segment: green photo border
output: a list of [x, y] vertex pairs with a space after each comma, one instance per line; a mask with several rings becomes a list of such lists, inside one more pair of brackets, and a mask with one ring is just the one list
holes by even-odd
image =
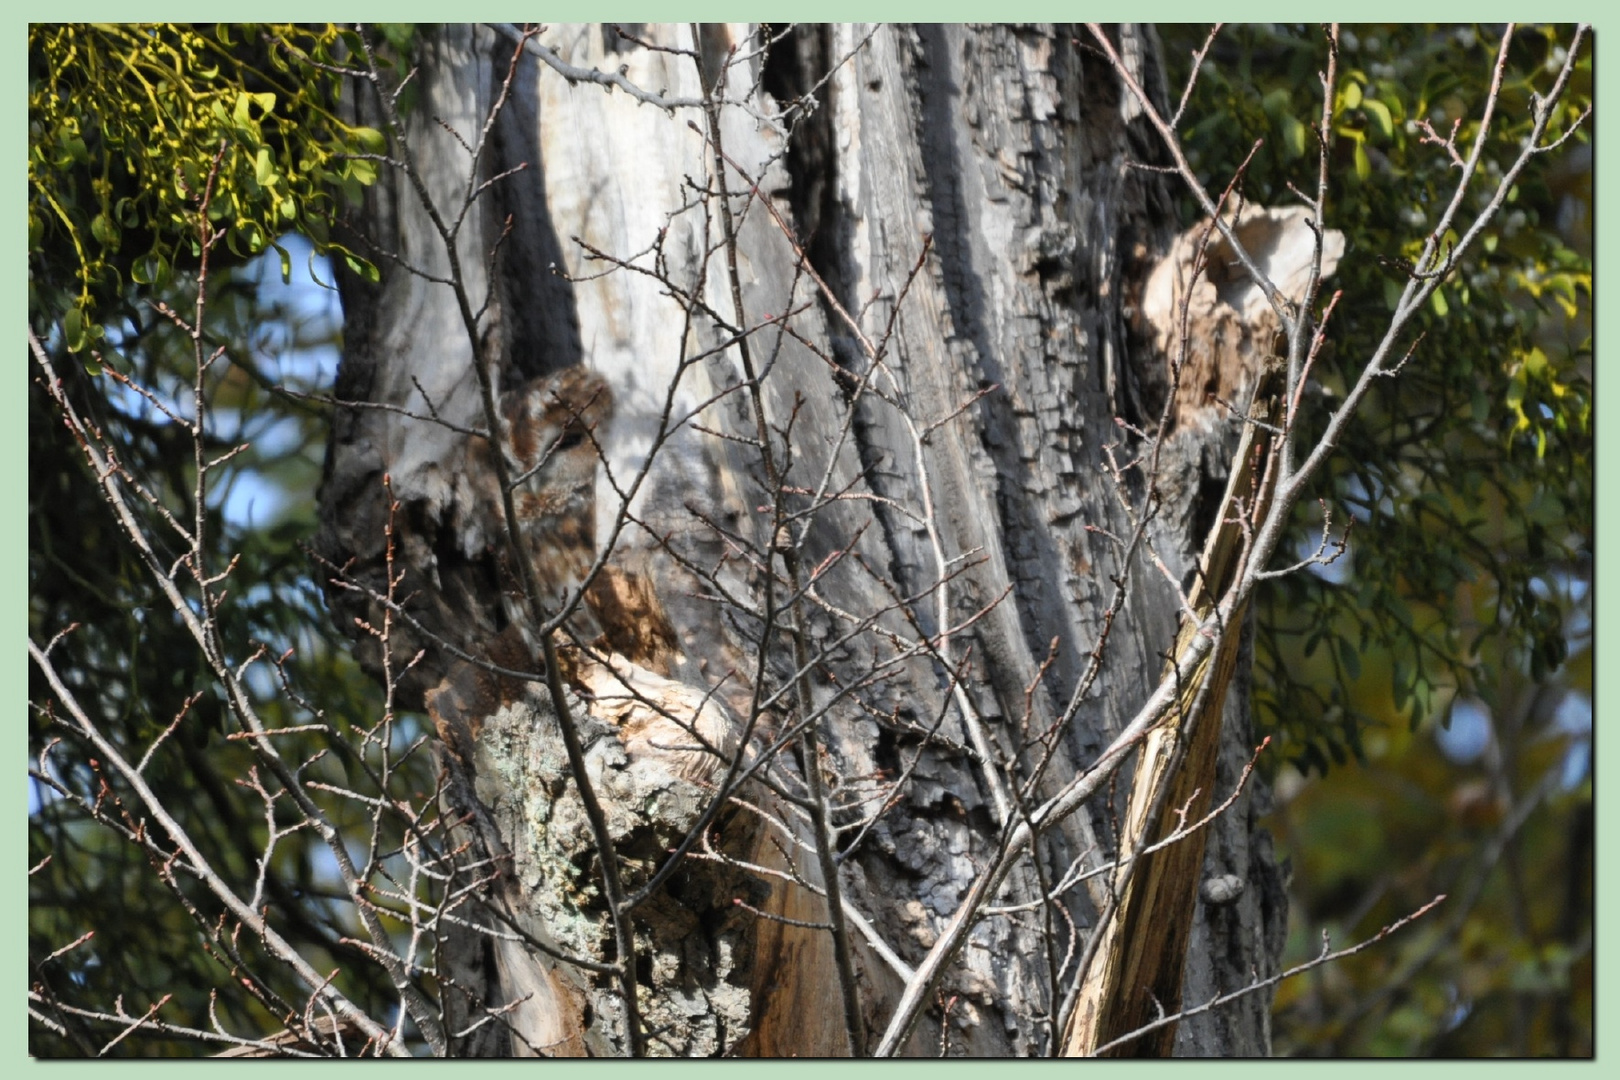
[[[1036, 21], [1131, 17], [1145, 22], [1206, 21], [1213, 16], [1250, 21], [1301, 21], [1301, 6], [1254, 0], [1217, 4], [1172, 0], [1138, 0], [1130, 5], [1029, 0], [905, 0], [874, 3], [828, 0], [797, 12], [815, 20]], [[349, 17], [373, 15], [393, 21], [442, 21], [445, 14], [560, 21], [761, 20], [773, 5], [719, 0], [619, 0], [598, 6], [575, 3], [474, 3], [472, 12], [422, 0], [315, 3], [297, 0], [276, 6], [275, 19], [330, 19], [335, 9]], [[852, 1067], [869, 1075], [965, 1080], [1002, 1065], [961, 1060], [846, 1063], [825, 1061], [549, 1062], [447, 1062], [415, 1065], [436, 1075], [517, 1077], [517, 1070], [544, 1069], [548, 1078], [603, 1080], [636, 1072], [676, 1080], [692, 1080], [715, 1073], [735, 1077], [764, 1068], [777, 1080], [830, 1080]], [[333, 1077], [341, 1070], [395, 1067], [378, 1063], [120, 1061], [114, 1066], [85, 1061], [37, 1062], [27, 1057], [26, 1001], [13, 1013], [0, 1012], [0, 1062], [64, 1080], [93, 1076], [134, 1075], [170, 1068], [203, 1072], [252, 1070], [258, 1078], [288, 1078], [295, 1063], [304, 1079], [311, 1068]], [[1593, 21], [1597, 48], [1604, 47], [1608, 25], [1596, 0], [1548, 5], [1456, 0], [1420, 5], [1372, 0], [1308, 13], [1316, 20], [1335, 15], [1357, 21], [1469, 21], [1530, 15], [1559, 22]], [[1295, 1069], [1305, 1063], [1294, 1060], [1268, 1065], [1243, 1061], [1073, 1063], [1057, 1061], [1011, 1063], [1024, 1075], [1073, 1068], [1142, 1077], [1179, 1074], [1209, 1080], [1244, 1077], [1253, 1068]], [[70, 0], [30, 9], [55, 21], [150, 18], [218, 20], [217, 3], [113, 3], [106, 0]], [[1600, 567], [1594, 567], [1595, 670], [1620, 662], [1620, 634], [1602, 633], [1601, 626], [1620, 627], [1620, 593]], [[25, 519], [21, 514], [0, 518], [0, 553], [15, 569], [0, 580], [4, 606], [26, 606]], [[1618, 117], [1601, 107], [1595, 111], [1597, 192], [1620, 189]], [[1600, 564], [1620, 555], [1620, 492], [1598, 486], [1596, 548]], [[19, 709], [26, 708], [26, 620], [18, 617], [18, 637], [7, 646], [0, 636], [0, 687], [14, 688]], [[10, 901], [0, 901], [0, 914], [22, 921], [26, 916], [25, 835], [21, 829], [0, 842], [0, 858], [20, 875]], [[1524, 1069], [1529, 1063], [1395, 1061], [1376, 1065], [1397, 1080], [1409, 1074], [1462, 1076], [1475, 1068]], [[6, 444], [27, 455], [25, 397], [0, 396], [0, 461]], [[14, 993], [26, 994], [26, 933], [0, 935], [0, 970], [12, 970]], [[1605, 1018], [1616, 1017], [1615, 999], [1595, 988], [1597, 1060], [1587, 1063], [1550, 1063], [1545, 1067], [1591, 1070], [1609, 1051]], [[1597, 267], [1617, 265], [1617, 217], [1594, 207]], [[1620, 486], [1620, 438], [1597, 436], [1597, 471]], [[0, 507], [26, 502], [26, 469], [0, 467]], [[1597, 930], [1594, 945], [1598, 981], [1613, 970], [1617, 933]], [[17, 262], [5, 294], [18, 322], [26, 318], [25, 262]], [[1616, 868], [1598, 844], [1595, 884], [1600, 900], [1616, 896]], [[6, 138], [22, 151], [26, 133], [26, 109], [20, 105], [4, 118]], [[1594, 310], [1605, 310], [1608, 296], [1620, 300], [1620, 277], [1597, 273]], [[1606, 679], [1594, 679], [1594, 727], [1620, 690]], [[1619, 745], [1594, 736], [1594, 776], [1608, 773]], [[20, 103], [26, 99], [26, 19], [15, 43]], [[1614, 837], [1616, 805], [1597, 800], [1599, 837]], [[22, 247], [24, 217], [0, 217], [0, 229]], [[1308, 1068], [1339, 1071], [1369, 1067], [1367, 1062], [1310, 1062]], [[1594, 358], [1594, 384], [1610, 387], [1606, 362]], [[26, 782], [10, 796], [26, 819]], [[18, 714], [14, 737], [25, 740], [26, 724]], [[26, 176], [18, 172], [12, 181], [25, 190]]]

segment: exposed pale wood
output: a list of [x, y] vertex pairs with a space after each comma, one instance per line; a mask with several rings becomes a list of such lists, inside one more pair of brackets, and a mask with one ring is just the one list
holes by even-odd
[[[1184, 970], [1203, 866], [1206, 835], [1200, 830], [1142, 856], [1117, 871], [1118, 910], [1102, 929], [1104, 935], [1070, 1023], [1065, 1054], [1077, 1057], [1180, 1008]], [[1144, 739], [1132, 780], [1120, 851], [1132, 853], [1171, 837], [1178, 829], [1198, 822], [1212, 806], [1225, 700], [1239, 654], [1246, 609], [1237, 610], [1214, 651], [1184, 685], [1168, 718]], [[1244, 523], [1263, 519], [1275, 480], [1266, 476], [1271, 435], [1257, 424], [1276, 423], [1284, 370], [1272, 357], [1266, 375], [1259, 380], [1249, 412], [1257, 423], [1246, 426], [1237, 449], [1219, 523], [1211, 535], [1191, 597], [1194, 612], [1203, 620], [1235, 579], [1244, 549]], [[1114, 1051], [1115, 1056], [1168, 1057], [1174, 1046], [1177, 1025], [1171, 1024]], [[1185, 618], [1172, 656], [1182, 656], [1199, 623]]]
[[[1241, 572], [1254, 526], [1264, 519], [1277, 480], [1271, 455], [1282, 424], [1286, 365], [1270, 351], [1278, 323], [1262, 293], [1235, 264], [1227, 245], [1205, 222], [1182, 234], [1150, 276], [1143, 294], [1143, 313], [1166, 356], [1183, 355], [1184, 368], [1175, 390], [1177, 426], [1221, 430], [1241, 391], [1247, 407], [1224, 494], [1187, 598], [1198, 620], [1206, 619]], [[1065, 1054], [1084, 1055], [1180, 1008], [1209, 833], [1202, 829], [1121, 866], [1115, 875], [1116, 907], [1078, 995], [1065, 1038]], [[1244, 606], [1220, 632], [1218, 647], [1184, 686], [1168, 719], [1145, 737], [1137, 760], [1122, 826], [1121, 852], [1135, 854], [1202, 819], [1215, 799], [1228, 691], [1240, 662], [1247, 612]], [[1308, 278], [1314, 244], [1302, 210], [1249, 206], [1233, 217], [1233, 233], [1286, 297], [1298, 299]], [[1171, 1056], [1179, 1025], [1170, 1024], [1109, 1052], [1115, 1056]], [[1343, 235], [1329, 230], [1324, 236], [1323, 275], [1332, 273], [1343, 250]], [[1184, 615], [1172, 657], [1183, 654], [1198, 623]]]

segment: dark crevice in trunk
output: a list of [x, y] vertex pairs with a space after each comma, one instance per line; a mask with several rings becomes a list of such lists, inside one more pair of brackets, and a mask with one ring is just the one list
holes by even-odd
[[[964, 91], [957, 72], [955, 29], [938, 26], [918, 26], [916, 33], [921, 47], [916, 68], [920, 103], [917, 118], [925, 181], [935, 228], [935, 250], [941, 266], [946, 299], [958, 337], [969, 345], [983, 384], [999, 384], [1004, 390], [982, 398], [977, 406], [983, 449], [995, 465], [996, 499], [1003, 536], [1008, 540], [1007, 557], [1019, 627], [1029, 656], [1044, 657], [1056, 627], [1064, 626], [1061, 593], [1048, 587], [1050, 576], [1042, 570], [1060, 565], [1060, 557], [1030, 497], [1035, 478], [1016, 441], [1019, 423], [1009, 392], [1011, 376], [997, 350], [984, 309], [987, 300], [972, 245], [973, 233], [957, 129]], [[985, 640], [989, 670], [1004, 717], [1018, 716], [1024, 693], [1015, 673], [1025, 665], [1003, 662], [998, 654], [1011, 645]], [[1079, 643], [1063, 643], [1073, 653]]]
[[[790, 182], [785, 192], [806, 258], [847, 312], [859, 312], [862, 302], [851, 293], [857, 272], [851, 260], [859, 209], [839, 199], [837, 183], [840, 160], [829, 100], [838, 90], [827, 77], [833, 59], [832, 29], [824, 25], [799, 25], [769, 48], [761, 79], [762, 88], [782, 107], [805, 103], [813, 89], [819, 100], [794, 120], [785, 163]], [[830, 355], [837, 368], [833, 380], [849, 404], [869, 362], [826, 296], [817, 293], [816, 301], [828, 331]], [[859, 404], [851, 426], [852, 444], [872, 490], [893, 497], [890, 464], [871, 436], [877, 422], [870, 413], [873, 408], [888, 408], [868, 401]], [[872, 504], [872, 513], [882, 531], [889, 560], [885, 569], [907, 594], [922, 588], [921, 567], [906, 565], [900, 535], [905, 526], [886, 505]], [[934, 633], [932, 617], [922, 612], [922, 624], [926, 633]]]
[[[495, 122], [485, 160], [485, 180], [510, 170], [520, 170], [497, 181], [483, 196], [493, 201], [493, 211], [485, 215], [487, 248], [500, 244], [492, 282], [497, 308], [493, 322], [501, 338], [503, 368], [518, 375], [508, 386], [577, 365], [585, 359], [573, 285], [554, 269], [565, 265], [563, 250], [549, 215], [545, 176], [538, 141], [540, 123], [537, 79], [542, 77], [540, 62], [526, 58], [520, 65], [508, 101]], [[491, 95], [498, 94], [512, 46], [497, 38], [493, 54]], [[502, 239], [501, 230], [509, 225], [510, 233]]]
[[[790, 184], [787, 194], [801, 244], [811, 264], [842, 302], [848, 305], [849, 251], [854, 228], [849, 214], [839, 210], [836, 187], [838, 160], [836, 138], [827, 101], [835, 91], [830, 83], [816, 92], [820, 98], [812, 109], [797, 114], [791, 128], [786, 160]], [[760, 83], [782, 108], [809, 104], [804, 100], [829, 71], [832, 29], [824, 25], [801, 25], [769, 47]], [[841, 331], [830, 308], [821, 297], [822, 309], [837, 333]]]

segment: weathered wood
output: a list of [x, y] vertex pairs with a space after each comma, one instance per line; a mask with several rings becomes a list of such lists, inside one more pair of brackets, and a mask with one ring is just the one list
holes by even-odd
[[[1207, 833], [1202, 827], [1182, 836], [1214, 806], [1226, 699], [1245, 646], [1246, 603], [1218, 630], [1218, 646], [1182, 686], [1170, 715], [1142, 741], [1124, 819], [1120, 851], [1135, 856], [1114, 873], [1115, 905], [1067, 1026], [1066, 1054], [1089, 1055], [1181, 1008], [1186, 961], [1200, 889]], [[1250, 542], [1271, 505], [1278, 465], [1275, 456], [1285, 417], [1286, 362], [1269, 350], [1279, 322], [1258, 286], [1234, 270], [1227, 245], [1207, 221], [1183, 234], [1149, 278], [1142, 307], [1160, 348], [1182, 365], [1174, 392], [1177, 423], [1207, 428], [1243, 394], [1246, 403], [1224, 493], [1188, 595], [1172, 658], [1181, 655], [1247, 566]], [[1313, 257], [1312, 235], [1300, 211], [1250, 207], [1232, 217], [1233, 232], [1285, 297], [1298, 301]], [[1173, 1022], [1105, 1052], [1113, 1056], [1171, 1056], [1179, 1026]], [[1342, 234], [1325, 234], [1323, 274], [1332, 274], [1343, 248]]]
[[[979, 616], [950, 643], [968, 678], [956, 695], [939, 664], [912, 657], [853, 697], [847, 689], [913, 625], [893, 611], [810, 672], [813, 702], [832, 706], [823, 734], [833, 801], [852, 799], [872, 777], [911, 768], [912, 782], [838, 870], [848, 902], [903, 965], [917, 962], [988, 859], [999, 826], [994, 766], [973, 750], [972, 711], [993, 754], [1032, 763], [1042, 733], [1070, 702], [1102, 634], [1114, 575], [1132, 574], [1131, 596], [1108, 630], [1103, 673], [1058, 741], [1036, 803], [1107, 742], [1145, 695], [1174, 631], [1175, 598], [1155, 569], [1122, 565], [1102, 536], [1129, 532], [1105, 458], [1120, 416], [1141, 423], [1163, 387], [1161, 354], [1123, 311], [1173, 230], [1159, 178], [1127, 167], [1151, 152], [1111, 74], [1058, 27], [802, 27], [730, 74], [727, 92], [748, 102], [721, 110], [725, 150], [787, 222], [832, 296], [818, 293], [784, 232], [734, 171], [742, 311], [733, 309], [721, 244], [700, 112], [663, 110], [523, 60], [480, 176], [527, 166], [472, 210], [462, 243], [475, 305], [490, 300], [486, 336], [505, 390], [583, 363], [610, 389], [613, 411], [593, 432], [607, 459], [595, 482], [594, 542], [610, 537], [623, 486], [647, 459], [663, 416], [702, 412], [663, 440], [588, 612], [664, 628], [608, 646], [674, 695], [713, 693], [737, 735], [757, 685], [778, 685], [792, 669], [786, 648], [757, 670], [745, 620], [727, 615], [688, 568], [720, 565], [728, 547], [707, 524], [771, 549], [750, 411], [728, 327], [701, 313], [689, 320], [662, 281], [591, 258], [593, 249], [660, 271], [726, 322], [751, 326], [791, 311], [802, 338], [760, 333], [763, 408], [799, 486], [873, 496], [829, 502], [801, 521], [803, 565], [824, 568], [816, 587], [849, 612], [877, 612], [910, 595], [923, 634]], [[803, 885], [696, 859], [634, 914], [652, 1053], [841, 1054], [844, 1031], [828, 933], [756, 916], [732, 901], [808, 924], [826, 922], [825, 902]], [[471, 542], [468, 485], [451, 475], [469, 437], [389, 411], [353, 410], [335, 427], [323, 497], [323, 553], [375, 587], [382, 563], [383, 473], [403, 505], [407, 605], [431, 633], [486, 653], [508, 623], [497, 546]], [[461, 703], [467, 745], [445, 744], [459, 808], [504, 877], [484, 903], [562, 953], [603, 960], [605, 916], [592, 882], [592, 852], [543, 696], [529, 687], [484, 713]], [[427, 411], [418, 382], [443, 418], [482, 427], [449, 292], [384, 262], [381, 288], [345, 279], [346, 343], [338, 396]], [[470, 1040], [464, 1053], [625, 1051], [612, 982], [515, 943], [464, 941], [465, 1012], [534, 995], [510, 1017], [514, 1038]], [[946, 980], [952, 1054], [1050, 1053], [1056, 1004], [1040, 912], [986, 918]], [[700, 815], [705, 796], [664, 738], [639, 739], [574, 673], [593, 777], [609, 795], [615, 840], [632, 890]], [[437, 199], [459, 197], [469, 158], [435, 121], [475, 134], [512, 51], [506, 36], [455, 27], [426, 36], [410, 137]], [[822, 882], [797, 813], [753, 788], [713, 826], [715, 848], [745, 862]], [[700, 98], [705, 87], [687, 58], [638, 46], [601, 27], [560, 26], [541, 39], [567, 63], [614, 72], [667, 97]], [[1187, 570], [1200, 540], [1190, 529], [1205, 455], [1225, 430], [1189, 431], [1168, 461], [1158, 547], [1176, 573]], [[440, 268], [425, 219], [396, 175], [370, 193], [362, 222], [380, 248]], [[1194, 962], [1224, 986], [1275, 963], [1275, 948], [1251, 932], [1268, 919], [1252, 889], [1242, 925], [1199, 924], [1210, 945]], [[396, 660], [429, 648], [404, 691], [409, 706], [432, 690], [444, 716], [461, 671], [427, 634], [401, 629]], [[851, 934], [867, 1028], [883, 1030], [901, 977], [862, 933]], [[1105, 858], [1103, 811], [1077, 816], [1039, 852], [1050, 882], [1076, 860]], [[746, 39], [747, 27], [702, 27], [695, 42], [712, 61]], [[1254, 1024], [1204, 1040], [1204, 1052], [1263, 1052]], [[894, 320], [880, 369], [873, 370], [832, 299], [874, 340]], [[809, 92], [820, 104], [792, 132], [761, 118]], [[996, 904], [1032, 899], [1040, 885], [1026, 861]], [[689, 50], [691, 27], [640, 27], [640, 39]], [[1152, 34], [1126, 28], [1145, 79], [1157, 78]], [[758, 577], [733, 560], [721, 577], [738, 595], [758, 597]], [[332, 593], [339, 621], [379, 612], [363, 595]], [[1096, 915], [1084, 888], [1059, 901], [1082, 932]], [[933, 534], [902, 512], [928, 491], [938, 512]], [[956, 572], [942, 613], [928, 592], [944, 558]], [[938, 1052], [939, 1014], [919, 1025], [910, 1051]], [[805, 627], [813, 644], [836, 639], [838, 621], [820, 610]], [[773, 705], [749, 746], [776, 735], [793, 710]], [[905, 406], [850, 397], [862, 377]], [[1247, 799], [1235, 811], [1238, 838], [1250, 835]], [[511, 217], [487, 282], [483, 266]], [[782, 755], [786, 780], [804, 764]], [[920, 447], [911, 432], [939, 423]]]
[[[1162, 848], [1138, 856], [1117, 871], [1118, 910], [1103, 928], [1094, 973], [1083, 987], [1070, 1027], [1065, 1053], [1083, 1056], [1180, 1008], [1184, 968], [1203, 864], [1205, 833], [1199, 829]], [[1234, 612], [1231, 624], [1219, 629], [1221, 641], [1182, 688], [1168, 718], [1143, 740], [1124, 820], [1121, 853], [1133, 853], [1168, 840], [1201, 821], [1212, 804], [1225, 700], [1236, 667], [1247, 605]], [[1235, 580], [1245, 548], [1245, 532], [1264, 516], [1276, 478], [1270, 473], [1271, 434], [1257, 425], [1277, 424], [1284, 369], [1273, 357], [1255, 389], [1216, 530], [1211, 534], [1190, 599], [1197, 620], [1206, 619]], [[1114, 1056], [1170, 1057], [1177, 1029], [1172, 1023], [1110, 1052]], [[1172, 656], [1182, 656], [1200, 622], [1185, 617]]]

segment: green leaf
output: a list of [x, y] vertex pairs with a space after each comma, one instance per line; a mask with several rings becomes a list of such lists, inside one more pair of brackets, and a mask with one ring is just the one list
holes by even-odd
[[386, 138], [380, 131], [369, 127], [357, 127], [351, 130], [362, 150], [367, 153], [382, 154], [386, 152], [387, 146]]
[[1364, 141], [1358, 137], [1355, 142], [1354, 157], [1354, 171], [1359, 180], [1366, 181], [1370, 175], [1371, 168], [1370, 161], [1365, 148]]
[[1388, 140], [1393, 136], [1393, 121], [1388, 107], [1379, 101], [1370, 98], [1363, 100], [1362, 107], [1383, 139]]
[[274, 162], [267, 147], [262, 147], [258, 150], [255, 160], [255, 181], [263, 187], [271, 186], [271, 181], [277, 176]]
[[373, 184], [377, 177], [377, 170], [376, 163], [368, 160], [350, 160], [349, 165], [349, 171], [351, 176], [362, 185], [369, 186]]
[[99, 243], [106, 247], [115, 247], [120, 233], [109, 218], [102, 214], [97, 214], [91, 224], [91, 233]]
[[1281, 119], [1282, 139], [1286, 159], [1293, 160], [1305, 155], [1307, 142], [1307, 126], [1290, 113]]
[[374, 284], [380, 282], [380, 274], [376, 266], [369, 262], [349, 254], [345, 254], [345, 262], [351, 271], [366, 281]]
[[250, 106], [260, 95], [250, 94], [243, 92], [238, 94], [232, 116], [232, 126], [238, 137], [250, 148], [257, 148], [263, 141], [261, 128], [258, 120], [252, 117]]
[[1449, 312], [1449, 306], [1445, 298], [1443, 289], [1437, 286], [1430, 296], [1430, 305], [1437, 317], [1445, 318]]
[[80, 308], [72, 308], [66, 314], [63, 320], [64, 340], [69, 351], [75, 353], [84, 349], [88, 341], [85, 329], [86, 318]]
[[1350, 680], [1354, 681], [1360, 678], [1361, 669], [1359, 653], [1348, 639], [1340, 638], [1337, 644], [1340, 659]]

